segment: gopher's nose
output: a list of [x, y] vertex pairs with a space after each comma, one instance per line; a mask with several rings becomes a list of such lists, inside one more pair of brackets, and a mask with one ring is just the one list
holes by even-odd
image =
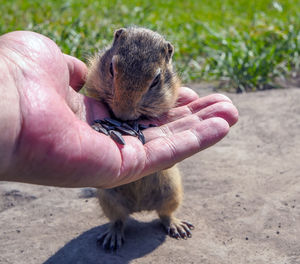
[[130, 111], [125, 111], [120, 108], [116, 107], [112, 107], [112, 110], [115, 116], [116, 117], [121, 120], [127, 121], [128, 120], [135, 120], [139, 118], [141, 116], [132, 110]]
[[143, 95], [143, 93], [137, 89], [123, 85], [121, 85], [121, 83], [116, 82], [114, 83], [114, 87], [115, 93], [114, 91], [113, 99], [111, 105], [111, 109], [116, 117], [122, 120], [134, 120], [138, 118], [140, 116], [139, 111], [141, 99]]

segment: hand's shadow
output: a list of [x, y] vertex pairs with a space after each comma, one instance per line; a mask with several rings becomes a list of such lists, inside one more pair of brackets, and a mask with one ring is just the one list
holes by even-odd
[[106, 252], [96, 241], [96, 237], [101, 233], [105, 231], [108, 226], [107, 224], [89, 230], [67, 243], [64, 247], [59, 250], [51, 257], [47, 260], [44, 264], [86, 264], [92, 264], [96, 263], [107, 264], [111, 263], [118, 264], [124, 264], [129, 263], [133, 259], [139, 258], [151, 252], [161, 245], [166, 240], [166, 235], [159, 220], [155, 220], [149, 223], [141, 222], [131, 219], [129, 219], [126, 225], [125, 232], [125, 243], [122, 248], [115, 252]]

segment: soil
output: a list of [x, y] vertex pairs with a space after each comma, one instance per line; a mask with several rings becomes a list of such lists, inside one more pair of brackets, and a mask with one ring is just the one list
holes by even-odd
[[[129, 221], [125, 232], [126, 240], [125, 246], [115, 253], [108, 253], [96, 244], [96, 238], [107, 226], [107, 220], [103, 215], [96, 200], [94, 189], [89, 188], [79, 189], [67, 189], [6, 182], [0, 183], [0, 263], [47, 263], [64, 264], [85, 263], [89, 264], [100, 263], [158, 263], [248, 264], [300, 264], [300, 98], [300, 88], [290, 88], [243, 94], [227, 94], [239, 109], [240, 120], [231, 130], [227, 137], [216, 145], [184, 161], [180, 165], [183, 176], [185, 191], [184, 203], [177, 213], [177, 217], [195, 224], [192, 238], [185, 240], [178, 240], [167, 237], [154, 212], [134, 215]], [[194, 85], [193, 88], [201, 95], [212, 93], [210, 88]]]

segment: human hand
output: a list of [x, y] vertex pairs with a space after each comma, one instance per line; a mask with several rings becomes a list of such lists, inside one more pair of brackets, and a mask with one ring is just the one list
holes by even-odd
[[0, 180], [15, 181], [55, 186], [72, 187], [81, 187], [88, 186], [109, 188], [136, 180], [155, 171], [170, 167], [176, 163], [214, 144], [223, 138], [228, 132], [230, 126], [237, 122], [238, 116], [237, 110], [227, 97], [217, 94], [200, 98], [191, 90], [187, 88], [181, 88], [179, 95], [178, 106], [172, 109], [157, 121], [160, 127], [150, 128], [144, 131], [147, 142], [144, 146], [136, 137], [124, 136], [127, 145], [122, 146], [117, 144], [110, 138], [93, 130], [90, 126], [92, 120], [99, 119], [109, 116], [106, 106], [77, 92], [84, 82], [84, 77], [87, 70], [84, 63], [70, 56], [63, 54], [54, 42], [44, 36], [31, 32], [19, 31], [0, 36], [0, 67], [1, 71], [0, 100]]

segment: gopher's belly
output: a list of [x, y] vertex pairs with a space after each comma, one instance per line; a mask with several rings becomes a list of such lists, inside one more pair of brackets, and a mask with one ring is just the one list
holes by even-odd
[[120, 186], [112, 189], [102, 190], [106, 195], [110, 196], [113, 200], [127, 209], [129, 213], [138, 212], [144, 210], [158, 210], [164, 203], [166, 201], [173, 199], [178, 196], [178, 193], [181, 193], [181, 180], [179, 172], [176, 166], [172, 168], [147, 176], [135, 182]]

